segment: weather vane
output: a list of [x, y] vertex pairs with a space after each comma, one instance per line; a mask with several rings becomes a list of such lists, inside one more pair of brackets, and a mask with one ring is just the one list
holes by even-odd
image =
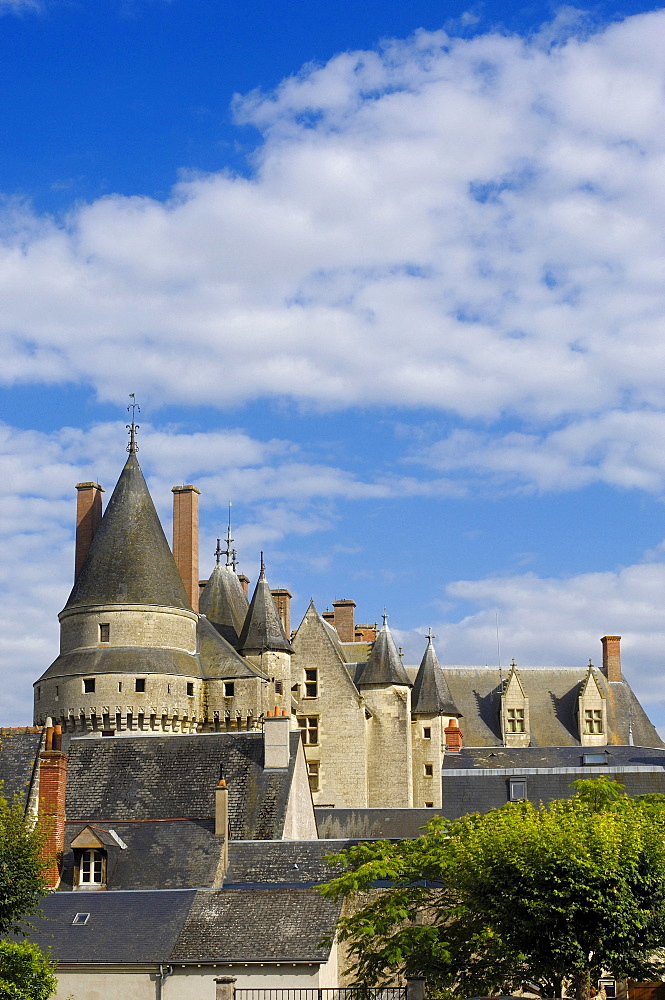
[[141, 412], [140, 407], [136, 401], [135, 394], [131, 393], [129, 397], [132, 401], [127, 408], [129, 413], [131, 410], [132, 422], [126, 426], [130, 433], [130, 440], [126, 450], [131, 454], [138, 451], [138, 446], [136, 440], [136, 432], [141, 426], [135, 423], [135, 417], [136, 411]]

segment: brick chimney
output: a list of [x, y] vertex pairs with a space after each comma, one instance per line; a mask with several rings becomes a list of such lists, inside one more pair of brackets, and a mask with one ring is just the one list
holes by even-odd
[[602, 669], [609, 681], [622, 681], [620, 646], [621, 636], [604, 636], [601, 640], [603, 652], [603, 664]]
[[184, 584], [187, 595], [193, 610], [198, 612], [199, 588], [199, 563], [198, 498], [201, 492], [193, 485], [173, 487], [173, 553], [176, 564]]
[[39, 811], [40, 819], [46, 838], [43, 849], [44, 855], [49, 861], [48, 877], [51, 888], [56, 888], [59, 883], [59, 868], [65, 844], [65, 800], [68, 757], [62, 751], [62, 726], [52, 726], [48, 719], [45, 733], [45, 748], [39, 755]]
[[290, 612], [290, 603], [293, 596], [288, 589], [282, 588], [280, 589], [271, 590], [271, 594], [275, 603], [285, 636], [289, 640], [291, 635]]
[[268, 711], [264, 720], [264, 769], [288, 769], [290, 758], [290, 718], [286, 710], [276, 706], [275, 711]]
[[335, 615], [334, 611], [327, 610], [322, 613], [321, 617], [329, 624], [334, 627]]
[[463, 746], [463, 735], [459, 727], [456, 718], [449, 719], [449, 725], [444, 729], [445, 741], [445, 748], [447, 752], [457, 752], [461, 750]]
[[334, 616], [334, 625], [339, 637], [342, 642], [354, 642], [355, 638], [354, 617], [354, 612], [356, 605], [353, 600], [339, 600], [333, 602]]
[[103, 489], [99, 484], [91, 482], [77, 484], [76, 536], [75, 553], [75, 578], [77, 577], [86, 558], [91, 544], [102, 517], [102, 497]]

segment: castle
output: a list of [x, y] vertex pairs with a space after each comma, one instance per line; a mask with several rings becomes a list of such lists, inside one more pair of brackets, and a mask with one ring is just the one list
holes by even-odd
[[52, 719], [67, 733], [104, 737], [125, 733], [184, 734], [260, 729], [266, 717], [287, 716], [302, 735], [312, 798], [321, 809], [442, 808], [444, 761], [462, 760], [465, 746], [528, 749], [548, 747], [593, 748], [637, 745], [654, 748], [664, 746], [622, 675], [618, 636], [603, 637], [603, 667], [523, 668], [513, 665], [506, 675], [494, 668], [440, 667], [430, 635], [419, 667], [405, 667], [384, 616], [383, 628], [354, 624], [354, 601], [338, 601], [321, 616], [312, 602], [292, 635], [288, 590], [270, 590], [262, 558], [259, 578], [249, 601], [246, 577], [238, 576], [230, 531], [224, 561], [218, 544], [217, 561], [207, 581], [198, 581], [198, 490], [193, 486], [174, 487], [173, 552], [169, 546], [138, 462], [135, 427], [131, 424], [127, 461], [102, 517], [102, 488], [96, 483], [78, 484], [75, 582], [60, 618], [60, 654], [34, 685], [34, 720], [39, 726]]

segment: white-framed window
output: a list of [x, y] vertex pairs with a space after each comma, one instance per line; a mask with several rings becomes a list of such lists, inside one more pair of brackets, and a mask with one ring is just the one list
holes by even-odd
[[507, 708], [506, 717], [507, 733], [524, 733], [525, 729], [524, 708]]
[[527, 798], [527, 782], [525, 777], [518, 777], [509, 779], [509, 797], [510, 801], [525, 801]]
[[297, 717], [298, 725], [301, 731], [303, 742], [308, 745], [318, 745], [319, 741], [319, 719], [317, 715], [312, 717]]
[[101, 850], [93, 849], [86, 849], [81, 852], [79, 864], [79, 886], [100, 885], [104, 884], [105, 878], [105, 854]]
[[431, 740], [432, 736], [431, 735], [432, 732], [431, 727], [427, 726], [423, 728], [423, 739], [427, 740]]
[[305, 693], [304, 698], [313, 699], [318, 697], [318, 668], [305, 668]]

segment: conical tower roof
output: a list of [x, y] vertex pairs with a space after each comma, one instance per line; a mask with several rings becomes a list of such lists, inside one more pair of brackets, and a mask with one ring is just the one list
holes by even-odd
[[218, 563], [214, 568], [199, 598], [199, 610], [228, 642], [237, 648], [240, 636], [248, 611], [248, 601], [239, 579], [233, 569]]
[[399, 685], [411, 687], [411, 683], [402, 663], [384, 614], [384, 624], [376, 639], [365, 668], [358, 683], [358, 688], [377, 685]]
[[148, 604], [191, 610], [185, 590], [134, 451], [131, 451], [104, 514], [89, 551], [66, 604], [66, 608], [114, 604]]
[[291, 645], [284, 633], [276, 606], [273, 600], [265, 574], [265, 570], [262, 557], [260, 575], [248, 610], [239, 640], [238, 649], [244, 655], [258, 654], [267, 650], [293, 652]]
[[443, 715], [459, 716], [460, 714], [455, 706], [444, 674], [439, 662], [432, 642], [433, 636], [428, 635], [428, 643], [415, 680], [412, 695], [412, 714]]

